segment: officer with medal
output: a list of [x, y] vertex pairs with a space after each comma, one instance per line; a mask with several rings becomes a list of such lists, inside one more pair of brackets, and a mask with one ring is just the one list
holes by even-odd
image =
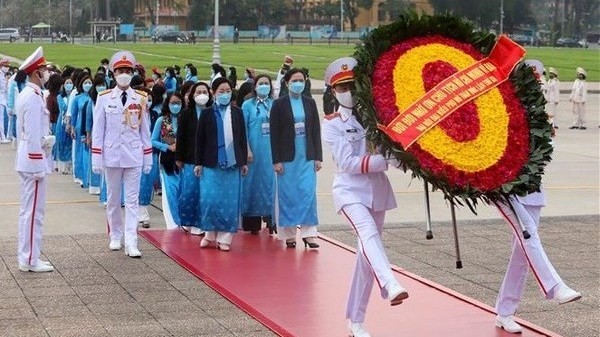
[[333, 61], [325, 71], [325, 83], [332, 87], [332, 91], [339, 104], [337, 112], [326, 116], [322, 128], [322, 138], [329, 148], [336, 166], [336, 171], [333, 184], [333, 195], [336, 212], [344, 217], [357, 233], [358, 239], [355, 269], [347, 305], [346, 316], [350, 333], [354, 337], [370, 337], [364, 326], [366, 311], [374, 279], [379, 287], [382, 298], [388, 300], [392, 306], [400, 304], [408, 297], [408, 293], [395, 279], [381, 239], [385, 212], [397, 206], [391, 185], [385, 173], [388, 167], [388, 160], [381, 154], [369, 152], [365, 130], [353, 113], [355, 109], [354, 86], [354, 75], [353, 70], [358, 63], [354, 58], [346, 57]]
[[[117, 83], [116, 87], [99, 93], [94, 109], [92, 135], [92, 169], [95, 174], [104, 173], [107, 189], [107, 216], [108, 232], [110, 239], [109, 250], [120, 250], [124, 244], [126, 255], [136, 258], [141, 257], [141, 253], [138, 249], [137, 227], [138, 199], [141, 173], [148, 174], [152, 167], [152, 147], [150, 139], [150, 122], [146, 107], [147, 103], [147, 96], [145, 92], [132, 89], [130, 85], [136, 60], [129, 51], [121, 51], [114, 54], [110, 62], [110, 68], [113, 72]], [[123, 185], [125, 200], [125, 223], [123, 223], [121, 212], [121, 189]]]
[[41, 272], [49, 272], [54, 270], [53, 266], [48, 262], [40, 260], [42, 237], [42, 225], [45, 211], [47, 174], [52, 172], [53, 165], [51, 153], [55, 137], [50, 135], [50, 126], [49, 113], [45, 105], [42, 90], [50, 75], [47, 69], [42, 47], [40, 47], [22, 63], [19, 69], [24, 71], [28, 76], [29, 80], [17, 99], [15, 106], [17, 121], [18, 146], [16, 155], [15, 168], [19, 176], [21, 193], [18, 229], [19, 238], [18, 249], [18, 262], [20, 271]]

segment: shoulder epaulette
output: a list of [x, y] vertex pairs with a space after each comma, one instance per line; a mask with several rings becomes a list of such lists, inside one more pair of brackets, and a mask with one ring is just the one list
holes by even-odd
[[327, 115], [324, 116], [325, 119], [330, 121], [336, 118], [341, 117], [341, 114], [339, 112], [335, 112], [337, 113], [334, 113]]
[[109, 89], [105, 90], [99, 93], [98, 95], [101, 96], [111, 92], [112, 90], [113, 89]]
[[144, 97], [147, 97], [148, 94], [145, 91], [136, 89], [135, 92]]

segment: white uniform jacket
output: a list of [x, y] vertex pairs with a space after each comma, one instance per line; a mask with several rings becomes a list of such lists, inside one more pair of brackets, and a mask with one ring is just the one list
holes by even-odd
[[124, 106], [121, 101], [122, 89], [114, 88], [103, 92], [99, 94], [94, 108], [92, 134], [92, 166], [102, 168], [106, 167], [117, 168], [127, 168], [147, 166], [152, 166], [152, 148], [150, 138], [150, 119], [146, 108], [147, 100], [145, 92], [133, 90], [132, 88], [127, 88], [127, 100]]
[[559, 80], [556, 78], [552, 78], [547, 81], [546, 86], [546, 92], [545, 97], [548, 103], [558, 103], [559, 101], [560, 95]]
[[571, 93], [570, 98], [571, 101], [577, 103], [584, 103], [586, 102], [587, 94], [587, 84], [585, 80], [577, 79], [576, 79], [573, 84]]
[[49, 112], [46, 107], [40, 87], [33, 83], [29, 82], [18, 96], [15, 107], [17, 116], [16, 124], [18, 137], [19, 138], [15, 164], [15, 170], [19, 172], [38, 173], [42, 172], [51, 173], [52, 167], [51, 148], [45, 147], [45, 137], [50, 136], [50, 129]]
[[516, 199], [523, 205], [544, 207], [546, 203], [545, 196], [542, 189], [540, 192], [536, 192], [528, 194], [525, 196], [515, 196]]
[[381, 154], [371, 154], [367, 151], [366, 132], [349, 110], [341, 108], [339, 112], [326, 116], [322, 128], [322, 138], [329, 147], [337, 169], [333, 184], [333, 195], [336, 212], [340, 212], [344, 206], [352, 204], [359, 203], [375, 211], [389, 210], [396, 207], [396, 202], [391, 185], [385, 173], [388, 167], [387, 162]]

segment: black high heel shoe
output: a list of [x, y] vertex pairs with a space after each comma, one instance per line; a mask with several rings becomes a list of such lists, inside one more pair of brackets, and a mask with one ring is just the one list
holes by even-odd
[[292, 240], [286, 240], [285, 243], [287, 248], [295, 248], [296, 246], [296, 242], [295, 240], [291, 241]]
[[313, 238], [302, 238], [302, 239], [304, 243], [305, 248], [309, 247], [310, 248], [318, 248], [320, 247], [318, 243], [309, 241], [308, 239], [315, 239]]

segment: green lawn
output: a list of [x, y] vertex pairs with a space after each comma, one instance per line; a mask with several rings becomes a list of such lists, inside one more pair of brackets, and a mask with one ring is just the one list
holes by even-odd
[[[210, 72], [209, 65], [212, 60], [212, 43], [199, 43], [195, 45], [187, 45], [138, 43], [136, 44], [104, 44], [98, 45], [44, 44], [46, 59], [61, 66], [67, 64], [82, 66], [97, 67], [100, 59], [105, 57], [110, 58], [115, 50], [124, 49], [131, 50], [139, 61], [148, 69], [156, 66], [162, 69], [168, 65], [192, 63], [198, 67], [200, 79], [206, 79]], [[325, 67], [334, 59], [352, 54], [354, 46], [345, 44], [295, 45], [259, 43], [255, 44], [245, 43], [241, 44], [223, 43], [221, 47], [221, 60], [224, 65], [232, 65], [238, 67], [238, 77], [242, 76], [244, 67], [251, 66], [262, 72], [274, 73], [281, 65], [284, 55], [288, 54], [294, 56], [296, 66], [309, 68], [311, 77], [322, 80]], [[562, 81], [572, 81], [575, 77], [575, 68], [581, 66], [587, 70], [589, 81], [600, 81], [600, 49], [583, 49], [529, 48], [527, 58], [539, 59], [547, 68], [551, 66], [557, 69]], [[37, 46], [37, 44], [17, 43], [1, 43], [0, 52], [24, 60]]]

